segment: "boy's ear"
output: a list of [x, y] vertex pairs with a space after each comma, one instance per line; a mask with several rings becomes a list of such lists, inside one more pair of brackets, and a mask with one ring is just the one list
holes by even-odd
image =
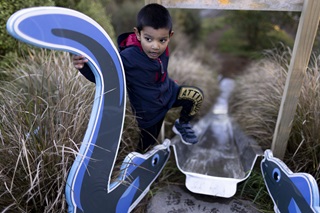
[[134, 28], [134, 32], [138, 40], [141, 41], [141, 36], [138, 29], [135, 27]]
[[174, 35], [174, 31], [171, 31], [169, 36], [170, 38]]

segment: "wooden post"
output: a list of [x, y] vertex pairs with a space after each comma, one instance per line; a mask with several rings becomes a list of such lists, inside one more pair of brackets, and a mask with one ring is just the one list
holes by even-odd
[[277, 121], [274, 135], [271, 148], [275, 157], [283, 159], [287, 147], [289, 136], [291, 130], [294, 117], [296, 110], [301, 88], [310, 57], [316, 34], [318, 27], [320, 15], [320, 0], [305, 0], [301, 15], [298, 29], [295, 40], [294, 47], [290, 64], [280, 108]]

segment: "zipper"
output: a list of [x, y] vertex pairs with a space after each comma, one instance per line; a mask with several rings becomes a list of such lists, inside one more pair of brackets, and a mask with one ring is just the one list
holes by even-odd
[[160, 58], [157, 59], [160, 65], [161, 69], [161, 77], [164, 73], [164, 70], [162, 62]]

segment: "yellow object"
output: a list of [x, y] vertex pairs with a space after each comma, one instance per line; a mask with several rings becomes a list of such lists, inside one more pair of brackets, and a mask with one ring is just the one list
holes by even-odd
[[219, 0], [220, 5], [221, 4], [225, 4], [223, 5], [229, 4], [229, 0]]

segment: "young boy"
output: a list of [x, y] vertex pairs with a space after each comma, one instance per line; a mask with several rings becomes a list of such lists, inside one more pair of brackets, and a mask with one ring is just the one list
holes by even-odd
[[[125, 33], [119, 36], [117, 41], [120, 49], [120, 54], [124, 67], [126, 79], [127, 91], [132, 109], [136, 117], [141, 132], [140, 139], [137, 151], [143, 152], [152, 145], [154, 145], [160, 132], [163, 121], [168, 110], [174, 107], [182, 107], [180, 114], [180, 118], [176, 120], [172, 130], [181, 137], [182, 142], [189, 145], [197, 143], [198, 140], [191, 127], [190, 122], [199, 109], [203, 99], [203, 95], [200, 89], [193, 87], [180, 86], [169, 78], [167, 70], [169, 57], [168, 46], [170, 40], [173, 35], [171, 16], [166, 8], [158, 4], [150, 4], [143, 7], [137, 15], [137, 25], [134, 29], [134, 33]], [[86, 64], [87, 60], [82, 56], [73, 56], [73, 65], [90, 81], [95, 82], [94, 76], [88, 65]]]

